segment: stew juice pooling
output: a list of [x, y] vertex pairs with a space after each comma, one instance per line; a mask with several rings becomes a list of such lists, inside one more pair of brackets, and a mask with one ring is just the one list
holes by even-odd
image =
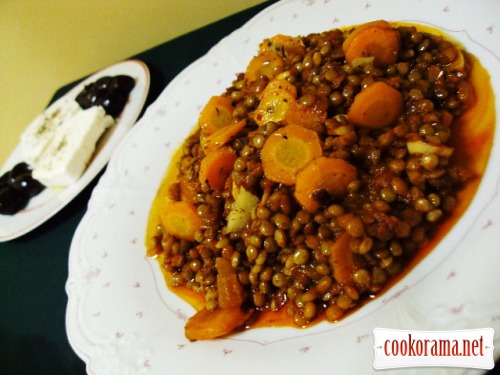
[[278, 35], [262, 41], [257, 54], [223, 94], [212, 97], [200, 114], [198, 125], [175, 156], [152, 204], [146, 239], [148, 255], [156, 257], [170, 289], [200, 310], [186, 324], [186, 336], [192, 340], [217, 338], [248, 327], [290, 325], [304, 328], [323, 320], [336, 322], [377, 296], [406, 274], [436, 245], [464, 213], [475, 194], [487, 164], [493, 140], [495, 116], [489, 76], [478, 60], [435, 30], [414, 25], [378, 21], [343, 30], [333, 30], [301, 37]]

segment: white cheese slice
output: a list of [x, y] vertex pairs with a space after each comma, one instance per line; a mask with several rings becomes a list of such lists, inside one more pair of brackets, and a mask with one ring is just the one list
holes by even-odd
[[21, 135], [20, 141], [20, 145], [24, 160], [33, 167], [37, 164], [40, 158], [47, 148], [59, 128], [67, 119], [72, 117], [78, 112], [82, 110], [75, 100], [67, 98], [63, 98], [50, 107], [36, 118], [26, 129]]
[[106, 114], [104, 109], [99, 106], [95, 106], [88, 109], [79, 111], [72, 117], [68, 119], [61, 125], [50, 143], [33, 170], [33, 177], [46, 186], [67, 186], [75, 182], [80, 178], [93, 154], [98, 140], [107, 128], [114, 124], [114, 119], [110, 116]]

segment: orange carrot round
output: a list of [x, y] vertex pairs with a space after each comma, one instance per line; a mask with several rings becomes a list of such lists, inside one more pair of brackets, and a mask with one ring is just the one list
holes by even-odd
[[194, 240], [195, 234], [201, 227], [201, 220], [197, 213], [194, 205], [187, 202], [180, 201], [176, 202], [170, 202], [163, 205], [160, 209], [160, 221], [162, 225], [168, 233], [182, 239], [192, 241]]
[[232, 148], [228, 146], [224, 146], [209, 153], [202, 159], [199, 174], [199, 181], [203, 183], [207, 182], [212, 189], [218, 191], [223, 191], [226, 180], [233, 170], [235, 160], [237, 159], [236, 151]]
[[347, 115], [349, 121], [355, 125], [373, 128], [380, 128], [391, 124], [395, 122], [403, 110], [403, 98], [400, 92], [395, 89], [384, 82], [378, 81], [369, 86], [356, 95]]
[[292, 103], [291, 104], [286, 114], [284, 119], [284, 123], [297, 125], [308, 128], [313, 128], [316, 126], [325, 122], [327, 117], [327, 113], [328, 103], [325, 101], [318, 101], [310, 106], [301, 105], [296, 102]]
[[239, 282], [238, 277], [236, 273], [224, 275], [217, 275], [216, 284], [217, 285], [218, 297], [219, 306], [223, 309], [231, 308], [240, 306], [244, 303], [245, 297], [245, 293], [243, 287]]
[[189, 319], [185, 327], [185, 335], [190, 340], [209, 340], [229, 334], [239, 327], [243, 325], [248, 318], [252, 315], [253, 311], [251, 310], [245, 311], [239, 307], [233, 307], [225, 309], [218, 308], [213, 311], [203, 309], [199, 311]]
[[312, 160], [322, 155], [321, 145], [317, 134], [315, 131], [296, 125], [289, 125], [280, 128], [270, 135], [263, 147], [261, 153], [262, 164], [265, 176], [270, 180], [287, 185], [294, 185], [297, 173], [303, 168]]
[[271, 53], [277, 55], [286, 56], [287, 60], [293, 60], [291, 59], [302, 57], [305, 53], [305, 47], [302, 42], [300, 37], [294, 37], [281, 34], [278, 34], [270, 38], [264, 40], [259, 46], [259, 54]]
[[390, 28], [386, 21], [375, 21], [375, 22], [359, 26], [356, 30], [353, 31], [343, 44], [343, 48], [345, 56], [347, 62], [351, 64], [358, 58], [374, 57], [374, 66], [385, 67], [396, 62], [400, 47], [400, 42], [398, 33]]
[[307, 164], [297, 175], [294, 196], [301, 206], [305, 209], [311, 212], [316, 212], [322, 204], [318, 199], [318, 195], [325, 192], [331, 196], [339, 198], [346, 194], [348, 184], [357, 178], [356, 168], [349, 163], [342, 159], [325, 157], [320, 157]]
[[230, 141], [244, 128], [246, 124], [246, 120], [241, 120], [239, 122], [225, 126], [217, 130], [211, 134], [199, 140], [205, 152], [208, 153], [217, 149], [226, 144]]
[[263, 76], [272, 79], [278, 74], [283, 71], [284, 63], [283, 59], [279, 56], [270, 52], [265, 52], [265, 53], [255, 56], [250, 62], [247, 67], [245, 74], [245, 78], [248, 82], [252, 82], [258, 79]]
[[390, 23], [385, 20], [375, 20], [377, 21], [368, 22], [357, 26], [353, 29], [345, 40], [342, 45], [343, 50], [345, 51], [347, 50], [354, 39], [365, 30], [371, 27], [376, 26], [383, 28], [388, 28], [390, 27]]
[[198, 123], [200, 127], [206, 134], [210, 134], [221, 128], [226, 126], [232, 122], [232, 115], [234, 108], [232, 104], [231, 98], [223, 96], [212, 96], [209, 100], [201, 112], [199, 118]]

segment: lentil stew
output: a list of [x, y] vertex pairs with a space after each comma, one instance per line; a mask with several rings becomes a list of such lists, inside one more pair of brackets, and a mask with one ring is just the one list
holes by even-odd
[[377, 21], [347, 29], [338, 29], [296, 37], [277, 35], [262, 42], [256, 55], [223, 94], [212, 97], [201, 112], [197, 126], [176, 155], [151, 208], [146, 241], [148, 255], [157, 257], [170, 288], [189, 300], [200, 310], [186, 324], [186, 335], [190, 340], [211, 339], [276, 320], [270, 316], [286, 317], [280, 323], [304, 328], [323, 319], [334, 323], [383, 292], [425, 256], [467, 208], [485, 170], [492, 143], [494, 113], [484, 114], [477, 104], [492, 97], [486, 73], [474, 57], [443, 36], [414, 25]]

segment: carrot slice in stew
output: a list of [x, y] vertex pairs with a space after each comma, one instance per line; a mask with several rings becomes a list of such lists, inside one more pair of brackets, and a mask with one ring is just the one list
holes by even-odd
[[217, 130], [228, 125], [232, 120], [232, 115], [234, 108], [231, 100], [229, 97], [221, 96], [212, 96], [202, 110], [200, 114], [198, 123], [201, 129], [207, 134], [211, 134]]
[[389, 28], [390, 26], [389, 22], [385, 20], [375, 20], [377, 21], [368, 22], [357, 26], [352, 30], [348, 36], [344, 41], [342, 45], [343, 50], [346, 51], [350, 46], [350, 45], [355, 38], [365, 30], [371, 27], [376, 26], [383, 28]]
[[347, 115], [349, 121], [355, 125], [373, 128], [378, 128], [386, 126], [396, 122], [403, 109], [403, 98], [400, 92], [384, 82], [378, 81], [369, 86], [356, 95]]
[[224, 309], [218, 308], [213, 311], [205, 309], [199, 311], [189, 319], [185, 327], [185, 334], [188, 339], [192, 341], [197, 340], [208, 340], [217, 338], [228, 334], [240, 327], [249, 319], [253, 312], [252, 310], [246, 311], [238, 307]]
[[261, 77], [266, 77], [270, 79], [274, 78], [278, 74], [283, 71], [284, 63], [283, 59], [279, 56], [270, 52], [266, 52], [252, 58], [252, 59], [248, 65], [245, 74], [245, 80], [248, 82], [252, 82], [257, 80]]
[[331, 252], [330, 255], [330, 265], [332, 269], [334, 278], [340, 283], [345, 284], [351, 283], [352, 279], [352, 274], [355, 269], [355, 265], [352, 252], [350, 246], [351, 237], [348, 233], [344, 232], [339, 238], [329, 244]]
[[305, 47], [300, 37], [294, 37], [281, 34], [278, 34], [270, 38], [264, 40], [259, 46], [259, 54], [272, 53], [282, 56], [286, 57], [288, 61], [290, 61], [296, 58], [302, 58], [305, 53]]
[[199, 179], [201, 183], [207, 182], [212, 189], [218, 191], [222, 191], [224, 187], [226, 180], [233, 170], [235, 160], [237, 159], [236, 151], [232, 148], [228, 146], [223, 146], [209, 153], [202, 159], [200, 164]]
[[396, 62], [400, 47], [399, 35], [395, 30], [391, 29], [389, 23], [382, 21], [377, 21], [360, 26], [354, 30], [344, 42], [342, 47], [344, 51], [345, 57], [348, 63], [351, 64], [357, 59], [362, 58], [373, 57], [375, 66], [383, 68]]
[[315, 131], [296, 125], [289, 125], [280, 128], [270, 135], [263, 147], [261, 153], [262, 164], [265, 176], [270, 180], [287, 185], [294, 185], [297, 173], [303, 168], [312, 160], [322, 155], [321, 145], [317, 134]]
[[301, 105], [295, 102], [290, 105], [289, 109], [286, 114], [284, 119], [284, 123], [288, 124], [292, 124], [302, 126], [308, 128], [313, 128], [316, 126], [324, 123], [327, 117], [328, 102], [324, 101], [318, 101], [310, 106]]
[[241, 306], [244, 301], [244, 291], [242, 286], [239, 282], [238, 277], [235, 272], [232, 274], [222, 275], [218, 275], [216, 280], [218, 295], [218, 299], [219, 305], [222, 309], [226, 309]]
[[217, 272], [217, 277], [216, 282], [217, 286], [219, 306], [223, 309], [238, 307], [242, 305], [244, 301], [244, 290], [238, 279], [235, 268], [231, 264], [231, 262], [224, 258], [218, 257], [215, 261], [215, 265]]
[[217, 130], [211, 134], [199, 140], [205, 152], [208, 153], [217, 149], [226, 144], [230, 141], [244, 128], [246, 124], [246, 120], [242, 120], [233, 124], [227, 125]]
[[222, 257], [217, 257], [215, 260], [215, 267], [217, 271], [217, 275], [220, 276], [225, 276], [236, 273], [236, 269], [233, 267], [230, 261]]
[[328, 202], [323, 202], [325, 193], [327, 200], [334, 198], [340, 198], [346, 194], [348, 184], [356, 179], [357, 175], [356, 168], [349, 163], [342, 159], [325, 157], [319, 157], [308, 164], [297, 175], [294, 196], [303, 208], [311, 212], [316, 212], [323, 204]]
[[170, 202], [163, 205], [160, 210], [160, 221], [167, 232], [181, 239], [192, 241], [194, 240], [195, 234], [201, 227], [201, 219], [197, 214], [195, 206], [193, 204], [186, 202], [181, 201], [177, 202]]

